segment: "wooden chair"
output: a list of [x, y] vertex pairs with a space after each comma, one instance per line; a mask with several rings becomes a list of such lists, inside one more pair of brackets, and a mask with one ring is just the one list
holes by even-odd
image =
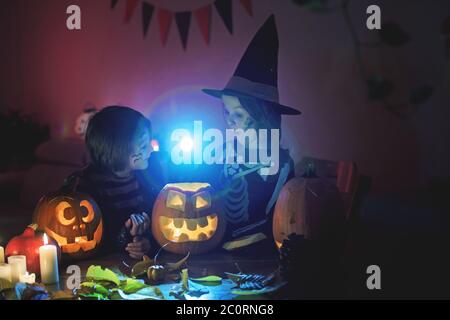
[[370, 188], [370, 178], [367, 177], [360, 174], [355, 163], [350, 161], [334, 161], [326, 160], [310, 157], [304, 157], [295, 167], [295, 172], [296, 176], [303, 176], [309, 173], [315, 174], [318, 177], [329, 180], [332, 183], [336, 185], [341, 195], [344, 205], [345, 216], [347, 220], [354, 216], [360, 206], [363, 195], [367, 193]]

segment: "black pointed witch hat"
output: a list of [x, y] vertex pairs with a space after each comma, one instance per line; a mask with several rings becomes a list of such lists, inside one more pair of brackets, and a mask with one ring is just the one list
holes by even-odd
[[231, 95], [239, 97], [249, 97], [265, 101], [271, 105], [279, 114], [296, 115], [302, 113], [293, 108], [280, 104], [277, 86], [278, 58], [278, 38], [274, 15], [271, 15], [253, 38], [232, 77], [223, 90], [211, 89], [203, 89], [202, 91], [215, 97], [220, 98], [224, 95]]

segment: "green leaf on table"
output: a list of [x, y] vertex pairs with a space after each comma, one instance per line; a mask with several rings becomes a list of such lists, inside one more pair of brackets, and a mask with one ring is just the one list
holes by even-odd
[[158, 287], [147, 286], [147, 287], [141, 289], [134, 293], [127, 294], [122, 290], [121, 289], [117, 290], [118, 293], [123, 300], [160, 300], [164, 299], [164, 297], [161, 291]]
[[84, 282], [80, 285], [81, 287], [80, 291], [82, 294], [97, 293], [106, 297], [108, 297], [110, 293], [108, 289], [103, 286], [102, 284], [94, 282]]
[[400, 46], [405, 44], [410, 41], [410, 37], [397, 23], [393, 22], [384, 22], [379, 32], [379, 36], [384, 43], [391, 46]]
[[135, 293], [140, 290], [149, 286], [147, 285], [142, 281], [134, 279], [128, 278], [126, 279], [121, 281], [121, 283], [119, 289], [123, 291], [126, 294], [130, 294]]
[[93, 292], [95, 293], [81, 293], [78, 295], [84, 299], [91, 300], [109, 300], [109, 298], [108, 297], [103, 295], [99, 293]]
[[427, 85], [423, 85], [412, 90], [410, 96], [410, 103], [416, 105], [421, 104], [427, 101], [432, 95], [434, 91], [434, 87]]
[[190, 278], [191, 281], [198, 282], [209, 282], [220, 283], [222, 280], [223, 279], [219, 276], [213, 275], [209, 275], [211, 276], [207, 276], [198, 278]]
[[181, 272], [181, 285], [183, 290], [188, 291], [189, 289], [189, 284], [188, 279], [189, 281], [188, 273], [188, 269], [183, 269]]
[[120, 285], [120, 281], [118, 277], [114, 272], [109, 269], [105, 268], [103, 268], [100, 266], [95, 266], [93, 265], [88, 268], [86, 275], [86, 279], [89, 281], [106, 281], [111, 282], [118, 286]]

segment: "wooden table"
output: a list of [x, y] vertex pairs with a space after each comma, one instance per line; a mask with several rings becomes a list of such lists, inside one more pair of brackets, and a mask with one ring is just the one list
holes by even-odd
[[[191, 278], [209, 275], [218, 275], [225, 279], [224, 272], [239, 273], [238, 267], [243, 273], [261, 274], [266, 275], [276, 270], [278, 266], [276, 251], [269, 248], [264, 253], [254, 254], [248, 252], [238, 253], [231, 253], [225, 252], [206, 254], [190, 257], [187, 263], [187, 267]], [[105, 256], [74, 263], [80, 267], [83, 281], [89, 266], [94, 265], [99, 265], [114, 270], [119, 270], [128, 276], [130, 270], [126, 265], [132, 266], [137, 262], [126, 255], [119, 254]], [[209, 292], [196, 299], [217, 300], [226, 300], [236, 298], [231, 292], [231, 288], [235, 285], [227, 279], [223, 281], [221, 285], [206, 287]], [[70, 275], [66, 273], [67, 265], [61, 265], [60, 272], [60, 283], [49, 287], [50, 290], [62, 289], [63, 290], [67, 288], [66, 284], [67, 280]], [[160, 263], [167, 262], [174, 262], [180, 260], [182, 256], [164, 252], [163, 251], [158, 259]], [[164, 284], [158, 286], [163, 293], [166, 299], [175, 299], [169, 295], [170, 289], [177, 283], [173, 282], [172, 283]], [[261, 296], [251, 298], [262, 299], [266, 298]]]

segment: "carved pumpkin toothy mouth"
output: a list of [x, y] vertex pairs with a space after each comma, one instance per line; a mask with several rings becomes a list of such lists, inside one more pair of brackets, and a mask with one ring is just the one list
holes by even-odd
[[74, 243], [68, 243], [67, 238], [59, 235], [50, 229], [46, 227], [45, 231], [48, 235], [56, 241], [60, 247], [62, 253], [75, 253], [81, 250], [86, 252], [94, 249], [100, 241], [102, 237], [102, 233], [103, 227], [101, 221], [99, 225], [94, 233], [92, 240], [88, 240], [88, 236], [83, 236], [75, 237]]
[[212, 238], [217, 228], [218, 222], [218, 218], [216, 214], [212, 214], [204, 217], [191, 219], [183, 218], [173, 218], [162, 216], [159, 218], [160, 229], [167, 240], [172, 242], [179, 243], [193, 241], [195, 242], [208, 240]]

